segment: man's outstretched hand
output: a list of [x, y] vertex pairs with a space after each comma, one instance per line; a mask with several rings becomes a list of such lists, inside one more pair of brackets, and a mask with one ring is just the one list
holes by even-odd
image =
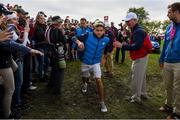
[[44, 53], [41, 52], [37, 50], [33, 49], [32, 48], [30, 52], [32, 53], [30, 54], [34, 54], [44, 56]]
[[81, 51], [83, 51], [85, 47], [84, 48], [84, 43], [83, 43], [79, 41], [78, 43], [77, 43], [80, 50]]
[[114, 47], [118, 48], [122, 48], [123, 44], [118, 41], [116, 41], [113, 43]]
[[7, 40], [11, 40], [13, 36], [14, 35], [10, 32], [7, 31], [9, 30], [5, 30], [5, 31], [0, 32], [0, 42], [7, 41]]

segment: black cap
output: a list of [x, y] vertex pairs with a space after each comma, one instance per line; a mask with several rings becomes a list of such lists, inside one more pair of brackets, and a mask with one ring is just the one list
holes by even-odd
[[10, 11], [2, 4], [0, 4], [0, 13], [6, 14], [5, 15], [11, 14], [14, 13]]
[[43, 11], [39, 11], [38, 14], [41, 14], [45, 16], [43, 17], [47, 17], [47, 16]]
[[56, 16], [52, 17], [52, 22], [62, 22], [63, 21], [60, 16]]
[[22, 13], [20, 14], [26, 15], [29, 13], [27, 12], [23, 9], [21, 8], [19, 8], [15, 11], [18, 13]]

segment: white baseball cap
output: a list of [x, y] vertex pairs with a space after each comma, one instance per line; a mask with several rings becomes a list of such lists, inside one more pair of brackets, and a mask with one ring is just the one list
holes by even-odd
[[138, 20], [138, 19], [137, 15], [133, 12], [129, 12], [124, 20], [124, 21], [128, 21], [134, 19]]
[[13, 19], [18, 17], [17, 16], [15, 13], [11, 13], [13, 14], [10, 14], [6, 16], [7, 18], [7, 20]]

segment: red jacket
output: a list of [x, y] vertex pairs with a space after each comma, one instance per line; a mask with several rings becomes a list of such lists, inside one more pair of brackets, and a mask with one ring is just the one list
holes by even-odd
[[[132, 60], [134, 60], [145, 57], [145, 56], [151, 52], [152, 48], [152, 44], [151, 44], [149, 35], [147, 34], [143, 42], [143, 43], [142, 47], [138, 50], [134, 50], [130, 51], [130, 56]], [[130, 44], [133, 44], [132, 40], [130, 40]]]
[[139, 24], [136, 24], [132, 30], [130, 44], [126, 44], [122, 46], [122, 49], [129, 50], [130, 52], [130, 56], [132, 60], [134, 60], [145, 57], [152, 49], [152, 46], [149, 36]]

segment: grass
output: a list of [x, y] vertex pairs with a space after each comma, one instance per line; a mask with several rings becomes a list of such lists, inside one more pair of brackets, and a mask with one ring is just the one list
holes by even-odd
[[86, 118], [91, 119], [135, 119], [144, 119], [142, 118], [151, 119], [163, 119], [168, 115], [158, 111], [159, 107], [164, 103], [165, 98], [163, 82], [161, 78], [161, 71], [158, 65], [159, 54], [151, 54], [149, 60], [148, 70], [147, 75], [147, 80], [148, 94], [150, 98], [141, 105], [134, 104], [127, 101], [125, 99], [126, 96], [131, 95], [131, 60], [127, 56], [124, 64], [115, 64], [114, 68], [115, 74], [114, 79], [107, 79], [103, 78], [105, 88], [106, 96], [106, 102], [109, 111], [106, 113], [101, 113], [98, 104], [98, 97], [96, 88], [94, 80], [92, 83], [87, 94], [82, 94], [80, 88], [81, 84], [80, 69], [80, 63], [76, 61], [72, 61], [67, 63], [67, 67], [66, 72], [64, 83], [63, 85], [62, 96], [57, 96], [51, 95], [46, 86], [46, 83], [37, 83], [38, 88], [29, 101], [30, 105], [30, 109], [26, 110], [23, 114], [23, 118], [32, 118], [36, 119], [41, 118], [62, 118], [82, 119]]

